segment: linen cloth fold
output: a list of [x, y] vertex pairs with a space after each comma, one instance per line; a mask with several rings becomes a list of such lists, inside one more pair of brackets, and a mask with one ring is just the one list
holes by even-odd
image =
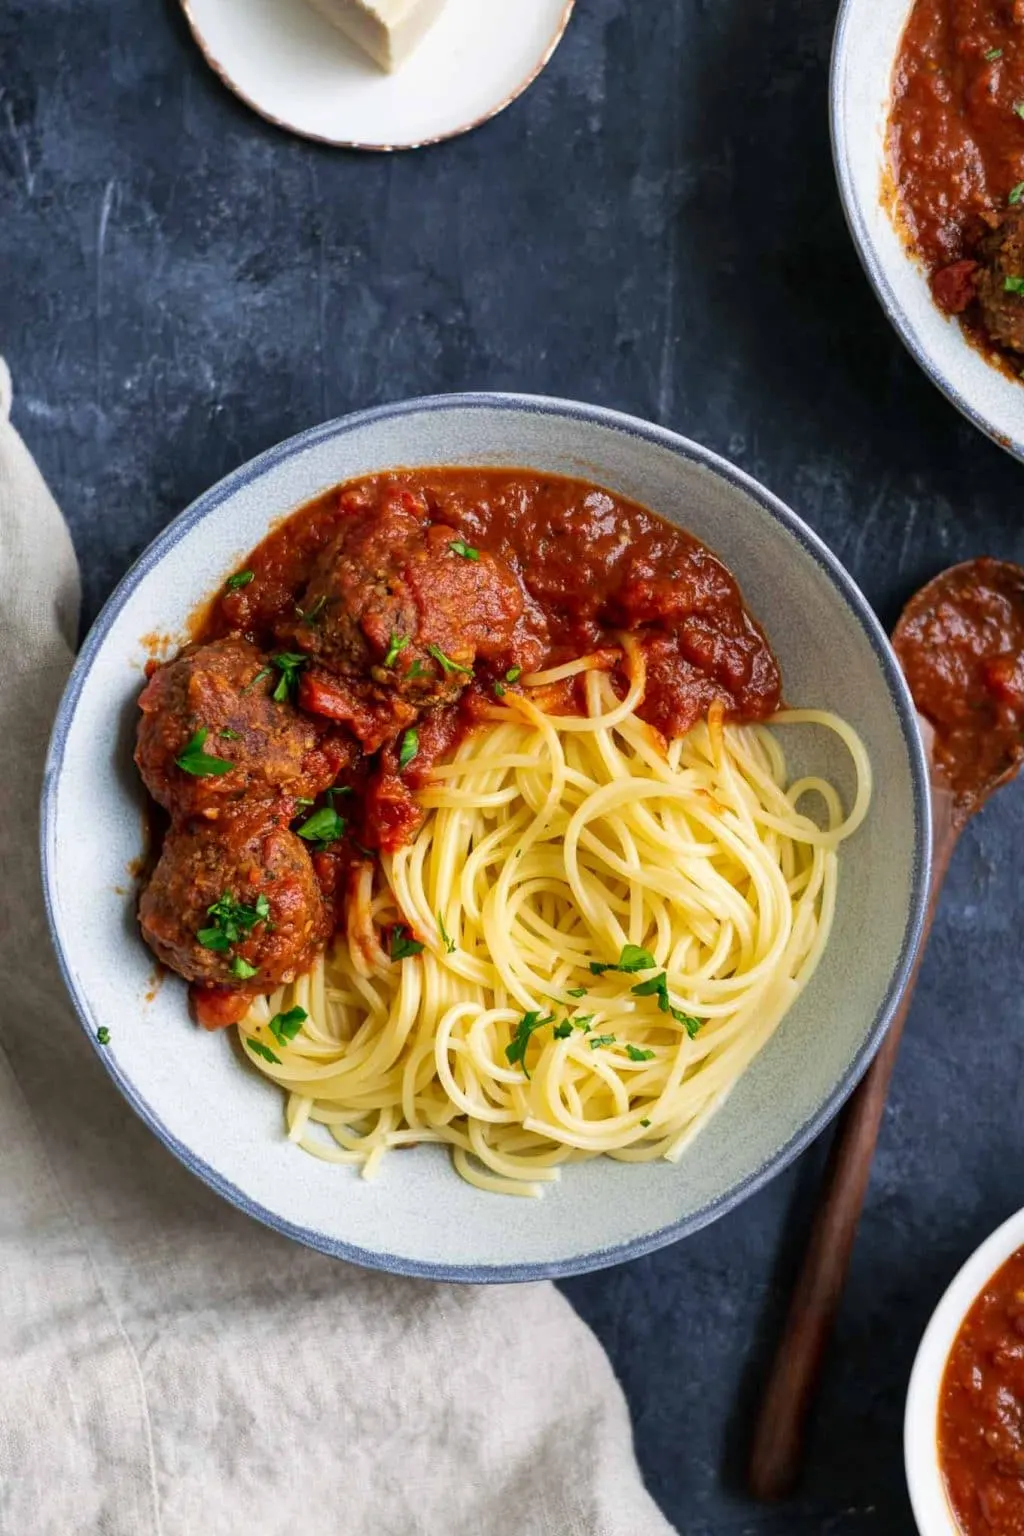
[[49, 727], [70, 666], [78, 611], [78, 574], [66, 526], [29, 453], [9, 422], [11, 379], [0, 358], [0, 976], [0, 1531], [15, 1536], [231, 1536], [364, 1536], [672, 1536], [639, 1479], [624, 1400], [600, 1345], [551, 1284], [460, 1288], [369, 1273], [305, 1250], [234, 1211], [180, 1166], [122, 1103], [75, 1019], [58, 973], [44, 919], [37, 854], [38, 797]]

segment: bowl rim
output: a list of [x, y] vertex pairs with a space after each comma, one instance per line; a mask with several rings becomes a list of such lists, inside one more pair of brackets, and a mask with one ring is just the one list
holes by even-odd
[[986, 412], [973, 404], [934, 360], [929, 349], [921, 342], [909, 317], [898, 298], [869, 232], [856, 191], [846, 147], [847, 141], [844, 124], [846, 101], [846, 57], [848, 40], [853, 31], [854, 13], [864, 0], [840, 0], [831, 53], [829, 79], [829, 120], [833, 163], [844, 217], [861, 265], [890, 324], [908, 351], [929, 379], [967, 420], [993, 442], [1017, 459], [1024, 460], [1024, 434], [1016, 439], [1007, 436], [994, 425]]
[[1024, 1207], [1013, 1214], [976, 1247], [954, 1275], [933, 1312], [919, 1344], [909, 1380], [904, 1417], [904, 1456], [906, 1480], [914, 1517], [921, 1536], [962, 1536], [946, 1495], [938, 1457], [937, 1423], [940, 1391], [947, 1359], [965, 1316], [985, 1286], [1006, 1261], [1024, 1245]]
[[[925, 756], [910, 693], [884, 630], [857, 584], [821, 539], [784, 503], [752, 477], [716, 453], [671, 430], [605, 407], [551, 397], [509, 392], [462, 392], [418, 397], [364, 409], [299, 432], [232, 471], [180, 512], [139, 556], [111, 593], [83, 642], [57, 711], [45, 763], [41, 801], [40, 836], [42, 882], [47, 921], [62, 976], [80, 1023], [116, 1086], [146, 1125], [184, 1165], [229, 1202], [272, 1229], [327, 1254], [365, 1267], [438, 1281], [501, 1283], [551, 1279], [593, 1271], [648, 1254], [696, 1231], [733, 1209], [787, 1167], [832, 1119], [871, 1063], [911, 977], [923, 930], [931, 865], [931, 808]], [[774, 1155], [726, 1194], [697, 1211], [630, 1240], [557, 1260], [492, 1264], [456, 1264], [428, 1262], [355, 1246], [288, 1220], [248, 1196], [175, 1136], [93, 1036], [87, 1001], [64, 951], [57, 912], [58, 874], [54, 863], [57, 796], [66, 743], [86, 680], [116, 618], [136, 587], [180, 540], [233, 495], [277, 465], [315, 445], [374, 423], [414, 414], [477, 409], [522, 412], [583, 421], [638, 438], [703, 467], [750, 497], [814, 559], [860, 622], [875, 653], [903, 735], [909, 759], [915, 830], [910, 904], [899, 955], [884, 996], [859, 1051], [824, 1102]]]

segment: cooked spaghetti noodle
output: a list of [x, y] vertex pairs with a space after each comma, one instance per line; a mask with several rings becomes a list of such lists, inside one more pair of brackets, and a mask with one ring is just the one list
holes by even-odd
[[[871, 795], [871, 766], [859, 736], [840, 718], [819, 710], [783, 711], [771, 723], [823, 725], [838, 734], [853, 759], [857, 788], [847, 814], [833, 785], [818, 776], [789, 783], [782, 747], [766, 725], [727, 726], [714, 706], [707, 721], [668, 744], [637, 715], [647, 679], [643, 648], [624, 637], [629, 688], [621, 699], [607, 673], [608, 652], [525, 678], [432, 774], [417, 799], [428, 815], [412, 843], [359, 869], [349, 898], [347, 927], [305, 976], [252, 1005], [239, 1028], [251, 1061], [287, 1092], [288, 1135], [311, 1154], [375, 1174], [388, 1149], [431, 1141], [449, 1145], [457, 1171], [479, 1188], [534, 1197], [566, 1162], [606, 1154], [625, 1161], [675, 1160], [723, 1100], [812, 976], [827, 943], [836, 901], [839, 845], [863, 822]], [[582, 672], [587, 715], [551, 713], [552, 685]], [[306, 1016], [292, 1039], [269, 1031], [270, 1021], [293, 1009]], [[381, 935], [409, 930], [406, 957], [391, 959]]]

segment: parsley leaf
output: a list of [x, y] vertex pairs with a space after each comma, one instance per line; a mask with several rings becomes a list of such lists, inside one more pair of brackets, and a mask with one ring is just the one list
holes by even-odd
[[1020, 182], [1012, 189], [1008, 195], [1008, 202], [1012, 205], [1018, 205], [1024, 197], [1024, 182]]
[[456, 945], [447, 932], [440, 910], [437, 915], [440, 934], [445, 945], [448, 954], [453, 954], [456, 950]]
[[550, 1023], [554, 1023], [554, 1014], [541, 1015], [539, 1011], [532, 1011], [525, 1014], [517, 1025], [512, 1039], [505, 1049], [505, 1055], [510, 1064], [521, 1063], [525, 1077], [530, 1080], [530, 1074], [526, 1066], [525, 1056], [528, 1044], [534, 1032]]
[[586, 995], [587, 991], [587, 987], [581, 987], [577, 988], [567, 989], [567, 995], [574, 998], [580, 998]]
[[246, 569], [231, 576], [225, 584], [227, 590], [232, 591], [245, 587], [255, 579], [255, 574], [252, 570]]
[[505, 696], [506, 690], [504, 685], [500, 681], [496, 681], [493, 686], [493, 691], [496, 697], [501, 698]]
[[286, 1012], [276, 1014], [270, 1019], [268, 1027], [278, 1044], [283, 1046], [292, 1041], [297, 1036], [308, 1017], [307, 1013], [303, 1008], [296, 1006]]
[[615, 1043], [616, 1037], [611, 1034], [606, 1035], [592, 1036], [589, 1041], [590, 1048], [594, 1050], [602, 1046], [610, 1045]]
[[1024, 100], [1019, 100], [1013, 104], [1013, 112], [1020, 117], [1024, 118]]
[[631, 989], [631, 993], [637, 997], [652, 996], [657, 996], [659, 1010], [667, 1013], [670, 1006], [666, 973], [662, 971], [653, 977], [635, 985]]
[[554, 1028], [553, 1034], [556, 1039], [562, 1039], [570, 1037], [573, 1032], [573, 1023], [568, 1019], [566, 1019]]
[[248, 980], [257, 974], [258, 968], [251, 965], [240, 956], [236, 955], [232, 960], [230, 967], [231, 974], [241, 980]]
[[405, 674], [406, 680], [416, 679], [424, 674], [424, 669], [422, 664], [417, 658]]
[[253, 690], [260, 682], [272, 675], [272, 670], [268, 667], [262, 667], [254, 676], [249, 683], [240, 691], [243, 695], [247, 694]]
[[417, 755], [419, 750], [419, 742], [418, 733], [415, 728], [408, 728], [401, 738], [398, 762], [399, 770], [403, 771]]
[[656, 961], [648, 950], [633, 944], [626, 944], [622, 950], [618, 962], [614, 963], [590, 962], [591, 974], [600, 975], [608, 971], [619, 971], [627, 974], [654, 968]]
[[229, 728], [224, 728], [218, 731], [219, 737], [229, 740], [236, 740], [241, 739], [241, 733]]
[[1024, 277], [1018, 276], [1007, 276], [1004, 280], [1004, 291], [1019, 294], [1024, 293]]
[[652, 1121], [648, 1118], [644, 1118], [640, 1120], [640, 1125], [645, 1128], [650, 1127]]
[[984, 53], [983, 58], [988, 62], [994, 62], [1003, 56], [1003, 48], [991, 48]]
[[297, 830], [300, 837], [307, 841], [323, 846], [333, 842], [340, 838], [345, 828], [345, 820], [330, 806], [315, 811]]
[[409, 637], [392, 632], [388, 649], [383, 660], [383, 667], [388, 668], [393, 667], [398, 655], [410, 644]]
[[321, 594], [308, 610], [297, 609], [303, 624], [310, 627], [315, 627], [327, 602], [327, 595]]
[[97, 1042], [101, 1045], [105, 1046], [109, 1043], [111, 1038], [109, 1029], [105, 1026], [101, 1026], [96, 1033]]
[[282, 674], [271, 696], [277, 702], [284, 702], [294, 693], [298, 680], [298, 674], [309, 658], [303, 654], [280, 652], [272, 655], [270, 659]]
[[655, 1055], [654, 1051], [649, 1049], [642, 1049], [637, 1047], [632, 1044], [627, 1044], [625, 1048], [629, 1059], [636, 1062], [645, 1061], [653, 1059]]
[[446, 675], [453, 673], [460, 673], [472, 677], [472, 668], [461, 665], [450, 658], [435, 644], [431, 643], [426, 646], [428, 654], [437, 661]]
[[596, 1015], [592, 1013], [589, 1015], [576, 1015], [572, 1020], [573, 1026], [589, 1034], [591, 1028], [592, 1022]]
[[461, 539], [450, 542], [449, 547], [453, 553], [471, 561], [479, 561], [480, 557], [480, 551], [469, 545]]
[[414, 939], [407, 928], [401, 924], [395, 924], [390, 931], [389, 954], [392, 961], [398, 961], [421, 953], [424, 947], [422, 943]]
[[513, 684], [518, 681], [522, 674], [522, 667], [518, 665], [509, 668], [505, 675], [505, 682]]
[[232, 772], [233, 763], [218, 757], [207, 754], [203, 748], [209, 733], [208, 727], [203, 726], [196, 731], [186, 744], [182, 751], [175, 759], [176, 765], [183, 771], [195, 777], [217, 776]]
[[229, 893], [224, 893], [220, 900], [209, 907], [206, 913], [215, 920], [212, 925], [198, 931], [197, 939], [202, 946], [216, 952], [226, 952], [233, 944], [238, 942], [260, 922], [268, 920], [270, 911], [268, 900], [264, 894], [259, 895], [252, 906], [235, 902]]
[[682, 1010], [672, 1006], [669, 1011], [674, 1020], [685, 1028], [688, 1036], [691, 1040], [696, 1037], [703, 1025], [702, 1020], [686, 1013]]
[[249, 1050], [259, 1057], [273, 1064], [281, 1064], [280, 1058], [267, 1046], [260, 1041], [246, 1035], [245, 1043]]

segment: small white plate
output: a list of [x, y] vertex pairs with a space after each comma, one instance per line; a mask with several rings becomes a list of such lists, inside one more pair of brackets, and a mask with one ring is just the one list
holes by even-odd
[[392, 75], [381, 70], [303, 0], [180, 0], [194, 36], [209, 65], [232, 91], [265, 119], [306, 137], [342, 147], [384, 151], [419, 147], [461, 134], [493, 117], [518, 97], [543, 70], [564, 32], [576, 0], [450, 0], [416, 52]]

